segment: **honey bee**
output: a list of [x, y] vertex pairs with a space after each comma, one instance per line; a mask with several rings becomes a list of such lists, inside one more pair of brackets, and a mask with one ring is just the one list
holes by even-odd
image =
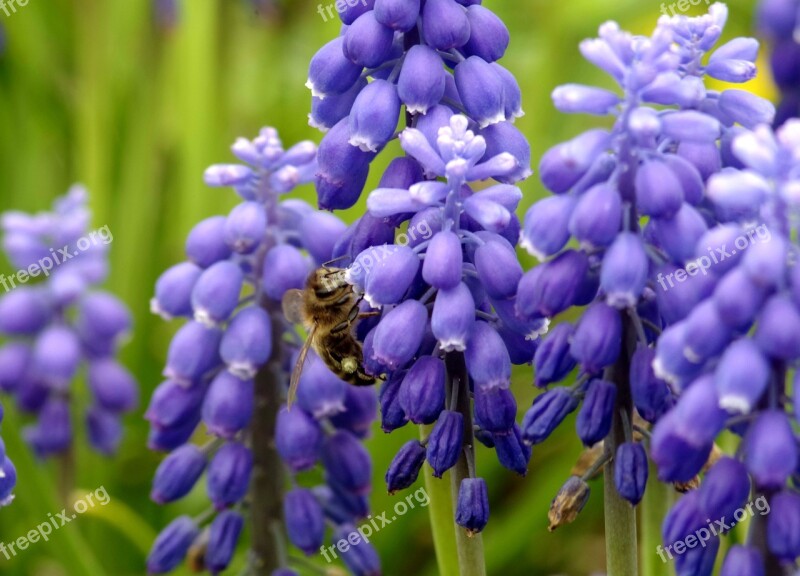
[[361, 344], [352, 333], [352, 329], [359, 318], [380, 314], [376, 312], [361, 313], [359, 306], [362, 299], [345, 280], [345, 269], [322, 266], [309, 276], [305, 289], [290, 290], [285, 293], [282, 303], [284, 315], [291, 323], [304, 325], [308, 335], [299, 355], [291, 377], [287, 403], [290, 407], [294, 400], [302, 371], [309, 349], [313, 348], [329, 369], [343, 380], [357, 386], [374, 385], [377, 379], [366, 373], [363, 366], [363, 353]]

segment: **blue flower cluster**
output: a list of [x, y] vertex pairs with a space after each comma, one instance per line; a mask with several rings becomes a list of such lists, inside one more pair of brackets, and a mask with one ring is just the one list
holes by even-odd
[[100, 453], [110, 455], [116, 450], [122, 435], [121, 416], [138, 405], [138, 386], [134, 378], [114, 357], [131, 328], [131, 315], [126, 306], [114, 296], [97, 288], [108, 274], [107, 250], [113, 237], [107, 226], [90, 232], [91, 214], [87, 206], [88, 195], [82, 187], [76, 186], [56, 201], [52, 212], [30, 215], [19, 212], [7, 212], [2, 216], [3, 248], [16, 273], [0, 280], [7, 293], [0, 299], [0, 334], [8, 338], [0, 352], [0, 390], [13, 396], [20, 411], [34, 415], [37, 421], [23, 429], [23, 435], [37, 455], [43, 458], [67, 452], [72, 447], [73, 427], [70, 402], [76, 377], [84, 364], [92, 402], [85, 415], [87, 435], [91, 446]]
[[770, 38], [773, 44], [771, 59], [772, 75], [775, 82], [782, 93], [782, 100], [778, 107], [774, 125], [779, 126], [789, 118], [800, 117], [800, 0], [761, 0], [758, 13], [760, 28], [765, 35]]
[[[732, 137], [758, 124], [771, 121], [774, 110], [768, 102], [740, 89], [717, 91], [705, 88], [705, 76], [740, 84], [754, 78], [758, 41], [740, 37], [713, 49], [721, 36], [728, 13], [724, 5], [714, 4], [706, 16], [662, 18], [650, 38], [630, 35], [612, 22], [601, 25], [598, 38], [580, 43], [582, 56], [612, 77], [622, 92], [575, 84], [560, 86], [553, 93], [554, 104], [562, 112], [612, 116], [615, 120], [612, 130], [592, 129], [549, 150], [542, 159], [539, 172], [544, 185], [555, 194], [536, 203], [526, 212], [521, 245], [543, 262], [520, 279], [516, 312], [523, 318], [553, 317], [574, 306], [588, 305], [577, 324], [559, 323], [544, 340], [535, 355], [536, 385], [545, 387], [563, 380], [578, 366], [580, 375], [572, 387], [554, 387], [538, 396], [524, 418], [521, 435], [528, 445], [543, 442], [571, 411], [579, 410], [576, 422], [578, 435], [587, 447], [607, 438], [617, 415], [625, 437], [615, 440], [614, 477], [619, 494], [635, 505], [641, 500], [648, 477], [645, 446], [635, 440], [632, 407], [647, 421], [653, 422], [668, 410], [674, 400], [666, 382], [653, 373], [653, 344], [662, 327], [685, 317], [710, 288], [708, 276], [692, 263], [696, 246], [705, 245], [715, 218], [707, 206], [704, 181], [735, 161], [730, 151]], [[707, 334], [719, 319], [698, 308], [690, 318], [689, 338], [699, 346], [712, 346]]]
[[[659, 341], [654, 366], [681, 393], [675, 408], [660, 420], [653, 430], [652, 453], [662, 480], [684, 482], [703, 470], [717, 435], [727, 428], [744, 438], [736, 458], [722, 458], [708, 470], [696, 497], [683, 499], [665, 522], [665, 537], [711, 518], [733, 517], [733, 512], [748, 502], [752, 478], [755, 493], [766, 496], [772, 504], [766, 531], [767, 550], [744, 548], [736, 554], [750, 557], [755, 568], [747, 574], [767, 574], [765, 551], [781, 562], [793, 566], [800, 554], [800, 531], [796, 528], [800, 512], [800, 494], [796, 491], [800, 457], [800, 448], [794, 432], [798, 411], [797, 378], [794, 382], [794, 404], [789, 397], [789, 373], [794, 371], [800, 358], [800, 269], [796, 265], [798, 250], [796, 233], [800, 186], [800, 120], [789, 120], [775, 134], [766, 124], [734, 138], [731, 151], [742, 164], [742, 169], [727, 169], [711, 177], [707, 185], [710, 204], [721, 223], [716, 230], [728, 243], [729, 258], [712, 268], [710, 292], [688, 317], [670, 327]], [[696, 313], [714, 314], [716, 319], [703, 326], [703, 348], [698, 349], [690, 338], [692, 318]], [[694, 566], [712, 562], [715, 549], [707, 552], [711, 560], [698, 553], [682, 562]], [[723, 575], [742, 574], [730, 558]], [[761, 242], [746, 242], [755, 237]]]
[[[348, 230], [333, 254], [352, 258], [345, 277], [370, 308], [382, 310], [380, 319], [360, 323], [359, 334], [364, 341], [364, 364], [369, 373], [386, 377], [380, 396], [384, 430], [389, 432], [410, 422], [433, 426], [424, 442], [410, 441], [396, 456], [385, 476], [390, 493], [413, 485], [426, 458], [437, 478], [453, 467], [466, 451], [470, 471], [461, 484], [455, 521], [471, 533], [481, 532], [489, 517], [485, 480], [476, 477], [472, 453], [473, 419], [481, 441], [495, 449], [502, 465], [523, 475], [527, 469], [531, 449], [523, 445], [516, 419], [516, 402], [509, 389], [512, 363], [531, 363], [538, 337], [548, 327], [544, 318], [520, 319], [515, 310], [517, 284], [523, 273], [515, 252], [521, 224], [514, 214], [522, 195], [514, 184], [530, 175], [530, 147], [512, 121], [522, 114], [520, 89], [513, 75], [497, 62], [505, 52], [510, 38], [502, 20], [477, 2], [449, 0], [407, 1], [375, 0], [349, 7], [341, 16], [345, 26], [341, 35], [321, 49], [311, 61], [308, 85], [314, 93], [310, 124], [328, 132], [322, 141], [316, 182], [321, 208], [338, 209], [353, 206], [364, 188], [370, 162], [395, 137], [407, 156], [394, 159], [367, 201], [368, 213]], [[407, 129], [395, 133], [404, 107]], [[478, 184], [493, 178], [495, 185]]]
[[[307, 140], [285, 150], [275, 129], [264, 128], [254, 140], [238, 139], [231, 150], [244, 164], [214, 165], [205, 172], [205, 183], [217, 187], [233, 187], [242, 200], [227, 216], [215, 216], [199, 222], [185, 241], [187, 261], [170, 268], [158, 279], [151, 309], [165, 318], [188, 318], [171, 342], [163, 382], [154, 393], [146, 415], [151, 424], [150, 448], [170, 452], [154, 476], [152, 499], [163, 504], [186, 497], [205, 472], [208, 496], [218, 513], [203, 531], [197, 521], [183, 515], [167, 527], [155, 543], [148, 562], [149, 571], [160, 574], [176, 568], [193, 545], [205, 547], [205, 566], [214, 573], [224, 570], [231, 560], [242, 528], [254, 464], [252, 428], [257, 386], [281, 386], [277, 396], [283, 395], [301, 342], [280, 313], [280, 302], [286, 290], [303, 288], [310, 272], [331, 259], [334, 245], [347, 227], [334, 216], [318, 212], [301, 200], [281, 197], [313, 179], [317, 166], [317, 147]], [[327, 482], [311, 490], [295, 487], [285, 496], [284, 513], [290, 541], [308, 555], [318, 551], [325, 537], [325, 517], [339, 529], [368, 514], [367, 495], [370, 489], [370, 459], [360, 442], [376, 417], [377, 403], [373, 390], [355, 390], [333, 375], [313, 353], [302, 376], [297, 406], [290, 411], [275, 406], [277, 451], [292, 475], [323, 465]], [[355, 575], [379, 574], [377, 556], [367, 543], [359, 551], [343, 555]], [[201, 420], [213, 440], [202, 447], [190, 442]], [[258, 373], [268, 365], [282, 376], [278, 381], [256, 382]], [[263, 474], [283, 476], [283, 470], [263, 470]]]
[[314, 94], [309, 124], [327, 132], [320, 146], [320, 169], [316, 179], [320, 207], [327, 209], [344, 209], [353, 206], [363, 190], [371, 161], [395, 137], [403, 106], [408, 120], [425, 135], [435, 149], [438, 128], [445, 125], [453, 111], [465, 114], [487, 145], [481, 157], [487, 160], [505, 151], [511, 152], [516, 160], [515, 168], [504, 169], [503, 181], [511, 183], [527, 176], [530, 153], [526, 140], [511, 122], [522, 114], [520, 89], [513, 75], [498, 63], [509, 45], [509, 33], [502, 21], [488, 9], [471, 0], [366, 0], [356, 3], [349, 2], [340, 16], [344, 24], [341, 35], [321, 48], [311, 60], [307, 85]]

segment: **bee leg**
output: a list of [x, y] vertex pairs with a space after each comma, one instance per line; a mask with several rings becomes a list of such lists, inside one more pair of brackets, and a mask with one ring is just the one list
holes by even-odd
[[381, 315], [381, 311], [369, 311], [371, 312], [366, 312], [358, 314], [357, 318], [360, 319], [379, 316]]

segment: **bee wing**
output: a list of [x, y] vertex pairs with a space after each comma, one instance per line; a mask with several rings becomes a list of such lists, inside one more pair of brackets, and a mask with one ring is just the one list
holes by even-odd
[[313, 339], [317, 328], [315, 324], [309, 333], [307, 338], [300, 352], [290, 379], [290, 385], [287, 398], [287, 408], [290, 409], [295, 399], [302, 371], [309, 351], [312, 345]]
[[302, 324], [303, 322], [304, 299], [302, 290], [296, 289], [286, 291], [282, 299], [282, 307], [283, 313], [287, 320], [294, 324]]

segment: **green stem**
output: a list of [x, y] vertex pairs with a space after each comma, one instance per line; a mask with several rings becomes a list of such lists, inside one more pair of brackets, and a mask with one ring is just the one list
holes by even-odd
[[642, 576], [670, 576], [671, 572], [670, 566], [661, 560], [656, 552], [657, 548], [661, 543], [661, 528], [662, 522], [670, 508], [673, 501], [674, 490], [670, 485], [656, 481], [656, 469], [652, 465], [649, 476], [653, 480], [649, 483], [640, 508], [641, 512]]
[[282, 380], [281, 351], [280, 345], [283, 327], [277, 313], [272, 313], [274, 348], [272, 358], [257, 374], [255, 380], [255, 411], [251, 427], [251, 439], [254, 458], [254, 466], [251, 492], [252, 506], [252, 547], [255, 558], [253, 575], [268, 576], [285, 562], [286, 554], [281, 536], [283, 523], [282, 514], [283, 478], [281, 461], [277, 452], [274, 435], [277, 416], [281, 403]]
[[618, 494], [614, 481], [613, 465], [606, 465], [604, 473], [604, 497], [605, 533], [607, 564], [607, 576], [631, 576], [637, 573], [637, 547], [636, 518], [635, 509]]
[[[426, 461], [422, 474], [425, 482], [425, 488], [430, 500], [428, 508], [434, 545], [438, 568], [438, 573], [442, 576], [458, 576], [459, 572], [456, 545], [455, 532], [452, 528], [454, 513], [450, 485], [450, 472], [446, 473], [441, 479], [434, 478], [432, 470]], [[424, 440], [430, 433], [432, 426], [423, 425], [420, 429], [420, 437]]]
[[[638, 573], [637, 564], [637, 533], [635, 508], [618, 493], [614, 479], [613, 459], [604, 469], [604, 505], [607, 570], [608, 576], [630, 576]], [[632, 321], [627, 315], [623, 315], [623, 346], [617, 362], [606, 370], [605, 378], [617, 385], [617, 397], [612, 428], [606, 440], [606, 446], [613, 458], [616, 454], [617, 447], [626, 441], [625, 420], [632, 422], [632, 402], [629, 378], [630, 360], [635, 349], [637, 340], [636, 331]]]
[[[463, 449], [456, 465], [450, 472], [453, 510], [456, 509], [459, 491], [462, 480], [470, 477], [469, 460], [474, 461], [474, 437], [469, 390], [469, 382], [463, 353], [448, 353], [446, 357], [449, 378], [452, 380], [451, 392], [458, 394], [455, 400], [456, 410], [464, 416], [464, 430]], [[449, 522], [455, 527], [459, 572], [460, 576], [485, 576], [486, 572], [482, 534], [468, 535], [467, 531], [454, 523], [454, 519], [452, 515]]]

